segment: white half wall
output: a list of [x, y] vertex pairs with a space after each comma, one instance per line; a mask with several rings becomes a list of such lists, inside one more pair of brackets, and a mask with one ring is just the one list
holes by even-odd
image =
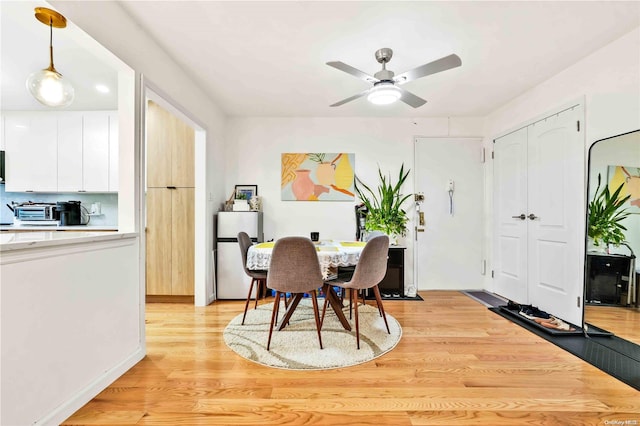
[[[282, 201], [280, 189], [281, 153], [346, 152], [355, 154], [355, 174], [365, 182], [377, 186], [378, 180], [378, 164], [383, 172], [396, 180], [402, 163], [408, 168], [413, 168], [414, 156], [414, 137], [419, 136], [481, 136], [483, 121], [479, 118], [353, 118], [231, 118], [228, 124], [226, 152], [227, 172], [224, 182], [228, 197], [236, 184], [258, 185], [258, 194], [263, 198], [264, 220], [264, 234], [266, 240], [292, 235], [308, 236], [311, 231], [319, 231], [321, 239], [355, 240], [355, 202], [316, 202]], [[405, 286], [413, 283], [414, 217], [415, 211], [413, 201], [407, 201], [404, 206], [411, 218], [408, 234], [400, 243], [408, 248], [405, 257]], [[404, 194], [414, 193], [414, 175], [412, 171], [403, 189]]]
[[145, 351], [144, 334], [143, 295], [138, 286], [139, 239], [134, 233], [117, 240], [88, 242], [2, 252], [0, 259], [1, 291], [1, 398], [2, 411], [0, 421], [1, 425], [58, 425], [144, 357]]

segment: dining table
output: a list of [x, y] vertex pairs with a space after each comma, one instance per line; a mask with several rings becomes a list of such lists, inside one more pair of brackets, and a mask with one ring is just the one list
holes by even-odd
[[[325, 282], [322, 289], [329, 303], [343, 327], [350, 331], [351, 327], [343, 311], [343, 302], [329, 282], [337, 276], [338, 267], [356, 266], [366, 242], [356, 241], [322, 240], [314, 243], [318, 256], [321, 272]], [[248, 248], [246, 265], [249, 270], [268, 270], [275, 241], [253, 244]], [[280, 323], [278, 330], [283, 329], [288, 322], [296, 306], [302, 300], [302, 295], [297, 295], [289, 304], [284, 317]]]

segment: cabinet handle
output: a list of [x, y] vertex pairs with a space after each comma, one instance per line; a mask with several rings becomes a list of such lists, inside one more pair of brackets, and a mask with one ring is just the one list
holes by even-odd
[[534, 220], [538, 218], [535, 214], [531, 213], [533, 214], [529, 214], [528, 218], [531, 220]]
[[523, 220], [526, 220], [526, 217], [524, 213], [521, 214], [517, 216], [512, 216], [512, 218]]
[[176, 189], [176, 187], [174, 186], [168, 186], [165, 188], [170, 189]]

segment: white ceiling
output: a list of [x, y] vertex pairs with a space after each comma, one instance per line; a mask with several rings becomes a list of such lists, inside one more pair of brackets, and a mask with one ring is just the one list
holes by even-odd
[[[49, 67], [49, 27], [39, 22], [34, 15], [34, 7], [52, 7], [42, 1], [10, 1], [0, 0], [0, 105], [2, 110], [48, 110], [52, 109], [39, 104], [26, 90], [26, 80], [31, 73]], [[74, 85], [75, 97], [73, 104], [64, 110], [108, 110], [117, 109], [117, 71], [106, 58], [111, 55], [72, 23], [68, 22], [65, 29], [53, 29], [54, 66], [58, 71]], [[95, 84], [104, 84], [112, 90], [107, 94], [96, 92]]]
[[[640, 2], [587, 1], [495, 2], [473, 1], [469, 2], [393, 1], [380, 2], [238, 1], [120, 1], [120, 5], [177, 61], [226, 113], [232, 116], [484, 116], [530, 88], [556, 74], [592, 52], [640, 26]], [[374, 58], [375, 49], [391, 47], [395, 54], [388, 67], [398, 74], [452, 53], [463, 59], [461, 67], [410, 82], [402, 87], [429, 101], [417, 110], [403, 103], [380, 107], [371, 105], [364, 97], [333, 109], [329, 105], [366, 89], [369, 84], [324, 64], [329, 61], [342, 61], [372, 75], [381, 68]], [[39, 37], [38, 49], [22, 47], [25, 39], [10, 35], [10, 40], [21, 40], [21, 47], [5, 53], [13, 45], [7, 41], [3, 3], [2, 34], [2, 102], [8, 102], [22, 90], [28, 72], [22, 70], [16, 82], [4, 83], [14, 75], [5, 77], [5, 54], [23, 57], [27, 52], [32, 57], [28, 69], [44, 68], [47, 64], [48, 30], [31, 15], [22, 25], [29, 29], [26, 37]], [[67, 30], [54, 30], [55, 63], [60, 72], [79, 81], [86, 75], [85, 62], [91, 62], [90, 53], [75, 51], [67, 63], [61, 36]]]

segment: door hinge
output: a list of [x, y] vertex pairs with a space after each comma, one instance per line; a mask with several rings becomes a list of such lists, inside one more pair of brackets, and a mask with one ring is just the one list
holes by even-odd
[[577, 298], [577, 307], [580, 308], [581, 304], [581, 298], [579, 295]]
[[578, 119], [577, 124], [577, 131], [580, 132], [580, 122]]
[[491, 273], [491, 278], [494, 278], [494, 270], [492, 270]]

